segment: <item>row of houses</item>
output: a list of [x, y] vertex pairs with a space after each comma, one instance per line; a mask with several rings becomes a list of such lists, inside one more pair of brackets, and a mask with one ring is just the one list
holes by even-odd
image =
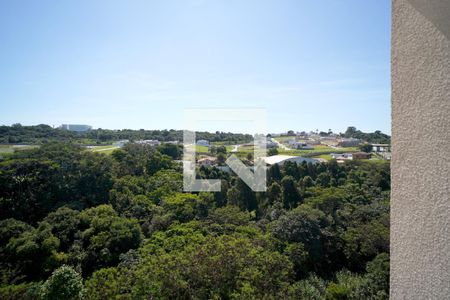
[[331, 153], [330, 156], [334, 159], [335, 159], [339, 162], [341, 162], [347, 160], [355, 160], [366, 159], [370, 159], [372, 154], [371, 153], [363, 152], [357, 152], [353, 153]]
[[[301, 157], [297, 156], [279, 155], [274, 155], [272, 156], [264, 157], [260, 158], [265, 162], [266, 165], [270, 166], [276, 164], [280, 165], [281, 166], [285, 164], [287, 162], [294, 162], [298, 164], [300, 164], [304, 162], [309, 163], [315, 164], [320, 162], [320, 160], [312, 158]], [[199, 166], [211, 167], [212, 166], [217, 166], [217, 160], [215, 157], [209, 156], [204, 156], [196, 161]]]
[[[160, 140], [155, 140], [149, 139], [151, 140], [140, 140], [134, 141], [134, 143], [144, 145], [149, 145], [154, 147], [159, 146], [162, 142], [158, 141]], [[126, 144], [131, 142], [127, 139], [123, 139], [125, 140], [120, 140], [113, 143], [113, 146], [120, 147], [120, 148], [124, 146]], [[169, 144], [175, 144], [175, 145], [179, 143], [178, 141], [166, 141], [162, 143]]]
[[302, 141], [290, 140], [288, 140], [288, 144], [291, 148], [296, 149], [309, 150], [313, 150], [314, 148], [314, 147], [311, 143], [307, 143]]
[[160, 141], [156, 140], [139, 140], [134, 142], [137, 144], [145, 145], [149, 145], [155, 147], [160, 145], [161, 143]]

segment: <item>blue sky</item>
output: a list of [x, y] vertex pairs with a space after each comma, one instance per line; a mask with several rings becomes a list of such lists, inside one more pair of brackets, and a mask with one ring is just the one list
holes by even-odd
[[[9, 125], [13, 123], [59, 125], [63, 123], [91, 124], [95, 127], [118, 129], [124, 128], [145, 129], [183, 128], [183, 109], [188, 108], [222, 108], [256, 107], [267, 109], [269, 132], [279, 132], [289, 130], [325, 130], [344, 131], [348, 125], [367, 131], [381, 130], [390, 133], [390, 0], [291, 0], [267, 1], [261, 0], [109, 1], [0, 1], [0, 124]], [[246, 132], [246, 127], [236, 128], [205, 124], [205, 130], [235, 130]]]

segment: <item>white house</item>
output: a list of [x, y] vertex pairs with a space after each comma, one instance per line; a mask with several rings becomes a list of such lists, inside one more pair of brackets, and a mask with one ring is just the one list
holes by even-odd
[[372, 151], [375, 152], [390, 152], [390, 145], [388, 144], [372, 144]]
[[291, 144], [292, 148], [306, 150], [312, 150], [315, 148], [311, 145], [306, 143], [300, 142], [296, 142]]

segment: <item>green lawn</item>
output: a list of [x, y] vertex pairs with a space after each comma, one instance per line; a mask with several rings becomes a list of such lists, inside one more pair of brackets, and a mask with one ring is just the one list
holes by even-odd
[[298, 149], [288, 150], [278, 149], [279, 154], [285, 155], [300, 156], [308, 155], [309, 157], [314, 156], [315, 156], [314, 153], [317, 153], [317, 156], [324, 154], [337, 152], [335, 153], [354, 152], [360, 151], [358, 147], [347, 147], [345, 148], [341, 147], [335, 148], [329, 147], [325, 145], [315, 145], [313, 150], [304, 150]]
[[249, 145], [247, 146], [241, 146], [238, 148], [238, 152], [243, 153], [251, 153], [249, 152], [253, 153], [254, 151], [254, 147], [253, 145]]
[[118, 146], [110, 145], [103, 145], [101, 146], [92, 146], [94, 147], [87, 149], [92, 152], [96, 152], [106, 154], [108, 155], [112, 153], [115, 150], [120, 148]]
[[12, 153], [15, 151], [27, 150], [30, 149], [40, 147], [37, 145], [0, 145], [0, 153]]
[[196, 145], [196, 152], [199, 153], [209, 153], [209, 147], [205, 146]]
[[328, 161], [332, 159], [332, 158], [330, 154], [323, 154], [321, 155], [311, 157], [314, 158], [319, 158], [324, 159]]
[[224, 141], [220, 142], [212, 142], [211, 145], [217, 147], [221, 146], [225, 146], [225, 147], [227, 151], [228, 152], [229, 152], [233, 149], [235, 145], [227, 142], [223, 142]]
[[13, 146], [11, 145], [0, 145], [0, 153], [11, 153], [15, 150], [13, 150]]

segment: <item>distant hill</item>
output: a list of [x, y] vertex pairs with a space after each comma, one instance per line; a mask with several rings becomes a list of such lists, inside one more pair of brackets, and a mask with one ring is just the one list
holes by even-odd
[[347, 138], [357, 138], [366, 141], [370, 143], [379, 144], [390, 144], [391, 142], [391, 138], [389, 135], [385, 134], [378, 130], [372, 133], [365, 133], [361, 131], [356, 129], [356, 127], [348, 127], [346, 131], [343, 135]]

